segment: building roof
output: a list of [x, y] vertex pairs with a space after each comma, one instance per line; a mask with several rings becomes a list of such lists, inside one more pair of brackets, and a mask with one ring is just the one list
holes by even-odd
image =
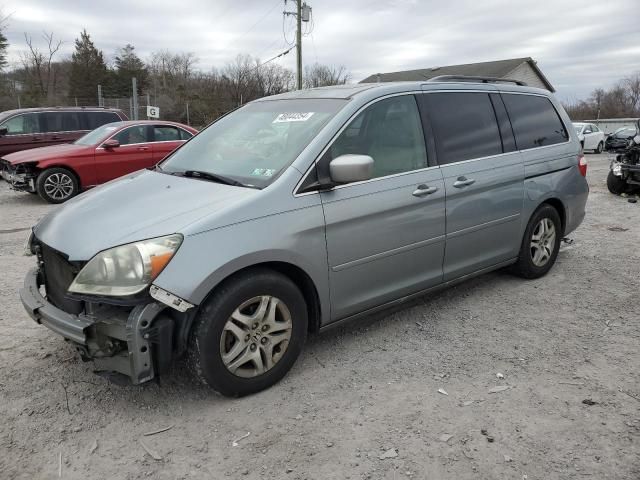
[[454, 75], [477, 76], [504, 78], [508, 78], [508, 75], [525, 62], [529, 64], [545, 85], [552, 92], [556, 91], [538, 67], [536, 62], [530, 57], [519, 58], [477, 63], [454, 65], [413, 70], [374, 74], [364, 79], [359, 83], [393, 82], [391, 81], [424, 81], [442, 75]]

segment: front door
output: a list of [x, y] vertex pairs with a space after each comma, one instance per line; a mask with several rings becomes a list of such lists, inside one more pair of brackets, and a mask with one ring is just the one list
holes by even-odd
[[424, 137], [416, 100], [413, 95], [400, 95], [380, 100], [363, 110], [342, 132], [320, 161], [327, 162], [343, 154], [364, 154], [374, 158], [374, 178], [368, 181], [343, 185], [321, 194], [325, 216], [332, 312], [332, 318], [336, 320], [441, 283], [445, 228], [444, 205], [444, 186], [440, 169], [428, 165]]
[[519, 236], [523, 198], [524, 167], [519, 154], [515, 149], [515, 144], [504, 106], [499, 96], [495, 94], [492, 101], [488, 92], [440, 92], [422, 95], [434, 133], [438, 162], [441, 166], [446, 192], [446, 250], [443, 268], [444, 281], [448, 281], [516, 257], [520, 242]]
[[0, 137], [0, 156], [27, 149], [47, 146], [46, 137], [41, 128], [40, 121], [41, 113], [25, 113], [16, 115], [8, 119], [0, 124], [0, 128], [7, 128], [7, 133]]
[[119, 142], [119, 146], [115, 147], [107, 148], [100, 146], [96, 149], [95, 159], [98, 184], [104, 183], [108, 181], [148, 167], [154, 165], [152, 144], [149, 141], [149, 127], [146, 125], [138, 125], [125, 128], [111, 137]]

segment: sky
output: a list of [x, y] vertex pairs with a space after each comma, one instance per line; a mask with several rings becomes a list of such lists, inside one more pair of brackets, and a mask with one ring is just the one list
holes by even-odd
[[[554, 86], [560, 99], [568, 102], [587, 97], [594, 88], [611, 86], [623, 77], [640, 70], [640, 0], [437, 0], [307, 0], [313, 10], [313, 23], [304, 24], [307, 35], [303, 37], [303, 62], [345, 66], [356, 82], [373, 73], [405, 70], [531, 56]], [[289, 48], [296, 36], [293, 16], [283, 17], [284, 0], [113, 0], [105, 3], [94, 0], [0, 0], [0, 8], [7, 19], [6, 34], [10, 43], [9, 60], [17, 64], [25, 48], [24, 33], [30, 34], [35, 44], [45, 48], [41, 32], [50, 32], [63, 41], [61, 55], [71, 55], [75, 38], [85, 28], [108, 59], [112, 59], [117, 49], [129, 43], [134, 45], [138, 54], [145, 60], [153, 51], [194, 52], [198, 58], [197, 68], [204, 71], [222, 67], [240, 54], [249, 54], [265, 61]], [[296, 68], [294, 50], [275, 61], [289, 68]], [[285, 9], [292, 10], [295, 4], [290, 0]]]

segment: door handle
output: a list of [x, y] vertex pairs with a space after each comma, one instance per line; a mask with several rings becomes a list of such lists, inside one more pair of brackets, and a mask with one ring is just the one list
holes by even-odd
[[58, 140], [62, 138], [62, 137], [55, 135], [51, 137], [53, 141], [54, 140]]
[[466, 177], [462, 176], [461, 175], [452, 185], [456, 188], [461, 188], [472, 185], [476, 181], [473, 179], [467, 179]]
[[145, 151], [149, 149], [149, 147], [138, 147], [137, 149], [140, 151]]
[[437, 187], [430, 187], [426, 185], [422, 184], [417, 186], [416, 190], [413, 191], [412, 195], [418, 197], [420, 197], [428, 195], [435, 193], [438, 189]]

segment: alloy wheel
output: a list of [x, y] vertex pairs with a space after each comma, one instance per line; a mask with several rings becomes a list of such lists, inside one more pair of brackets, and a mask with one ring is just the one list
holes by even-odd
[[531, 237], [530, 248], [532, 261], [535, 266], [540, 267], [544, 266], [549, 260], [554, 252], [556, 240], [556, 229], [552, 220], [548, 218], [543, 218], [538, 223], [534, 229]]
[[226, 322], [220, 340], [220, 353], [225, 367], [234, 375], [245, 378], [255, 377], [271, 370], [286, 352], [292, 334], [292, 320], [290, 311], [284, 302], [273, 296], [264, 295], [249, 299], [236, 308]]
[[69, 175], [62, 173], [53, 173], [45, 179], [44, 188], [45, 193], [51, 198], [58, 200], [64, 199], [70, 196], [73, 191], [73, 180]]

